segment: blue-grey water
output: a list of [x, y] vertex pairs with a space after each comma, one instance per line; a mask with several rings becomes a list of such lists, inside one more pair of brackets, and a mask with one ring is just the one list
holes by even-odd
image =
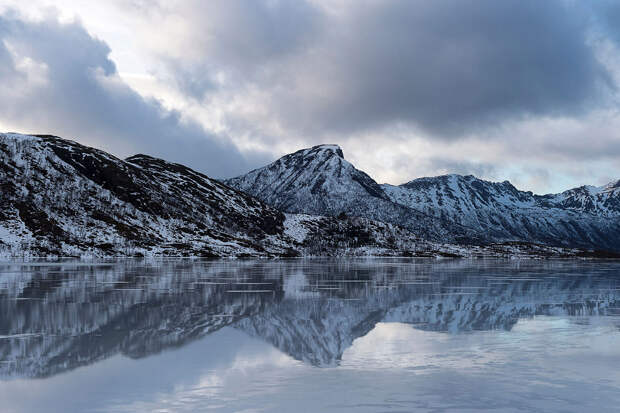
[[104, 262], [25, 262], [0, 264], [0, 411], [5, 412], [438, 412], [603, 412], [620, 411], [620, 263], [599, 261], [489, 261], [369, 259], [256, 261], [205, 261], [175, 260], [124, 260]]

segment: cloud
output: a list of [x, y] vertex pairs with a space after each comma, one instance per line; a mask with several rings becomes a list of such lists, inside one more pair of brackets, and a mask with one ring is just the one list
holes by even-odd
[[[432, 2], [413, 0], [315, 2], [253, 1], [234, 0], [223, 2], [190, 1], [174, 11], [190, 34], [182, 37], [184, 45], [175, 49], [199, 57], [169, 65], [172, 75], [188, 94], [199, 97], [208, 92], [229, 94], [231, 100], [243, 94], [267, 106], [268, 118], [277, 120], [281, 128], [301, 134], [316, 136], [328, 133], [348, 134], [382, 127], [397, 122], [408, 124], [436, 138], [452, 139], [510, 120], [539, 116], [578, 116], [604, 104], [615, 85], [590, 44], [588, 10], [563, 0], [538, 1], [532, 0], [445, 0]], [[169, 27], [179, 19], [163, 18]], [[243, 113], [245, 121], [259, 121]], [[248, 90], [258, 90], [253, 96]]]
[[123, 156], [141, 152], [184, 163], [214, 176], [221, 177], [238, 174], [265, 161], [259, 153], [249, 157], [243, 156], [233, 144], [223, 138], [207, 132], [195, 122], [184, 119], [179, 112], [165, 110], [157, 101], [144, 99], [125, 84], [118, 75], [115, 64], [109, 58], [110, 48], [102, 41], [92, 37], [79, 22], [60, 24], [54, 15], [37, 22], [22, 20], [13, 13], [0, 16], [0, 82], [11, 87], [0, 87], [0, 98], [4, 103], [0, 108], [0, 119], [8, 124], [21, 126], [29, 132], [51, 133], [101, 147]]
[[154, 24], [165, 28], [163, 36], [152, 38], [150, 30], [145, 41], [155, 50], [173, 73], [171, 77], [184, 93], [195, 98], [203, 98], [206, 93], [229, 87], [243, 87], [244, 82], [261, 83], [268, 82], [271, 76], [276, 76], [275, 81], [280, 82], [286, 74], [279, 70], [278, 63], [288, 57], [294, 57], [304, 53], [320, 34], [320, 30], [324, 20], [318, 9], [306, 1], [264, 0], [243, 0], [209, 1], [191, 0], [179, 3], [161, 2], [155, 7], [130, 1], [129, 5], [133, 12], [146, 17], [148, 25]]
[[33, 23], [5, 15], [0, 25], [0, 98], [12, 104], [0, 107], [0, 124], [78, 137], [117, 153], [147, 152], [186, 163], [217, 176], [235, 175], [302, 147], [325, 142], [341, 143], [349, 160], [382, 182], [401, 183], [420, 176], [454, 172], [473, 174], [500, 181], [509, 179], [537, 192], [557, 191], [585, 183], [600, 183], [620, 175], [618, 92], [620, 77], [620, 6], [609, 0], [587, 3], [568, 0], [441, 0], [433, 1], [411, 0], [187, 0], [179, 1], [111, 0], [97, 5], [74, 0], [33, 0], [28, 3], [4, 0], [37, 17], [43, 5], [52, 3], [61, 9], [64, 21], [77, 14], [83, 23], [59, 24], [55, 17]]
[[471, 175], [479, 177], [488, 177], [496, 175], [496, 169], [493, 164], [477, 162], [473, 162], [465, 160], [457, 160], [439, 157], [435, 157], [428, 159], [426, 167], [430, 170], [434, 170], [438, 174], [448, 174]]
[[345, 18], [341, 31], [350, 35], [338, 35], [341, 44], [327, 58], [335, 60], [338, 70], [330, 76], [337, 92], [323, 105], [311, 104], [317, 107], [330, 108], [323, 113], [328, 124], [343, 130], [384, 124], [396, 121], [411, 122], [437, 137], [453, 137], [510, 119], [533, 115], [575, 115], [600, 102], [601, 90], [609, 85], [609, 78], [586, 41], [587, 24], [577, 9], [568, 9], [562, 1], [480, 1], [447, 0], [435, 2], [407, 1], [366, 2]]

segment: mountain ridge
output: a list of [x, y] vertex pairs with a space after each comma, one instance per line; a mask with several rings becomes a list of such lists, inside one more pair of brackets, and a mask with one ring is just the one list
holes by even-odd
[[[299, 151], [275, 166], [265, 176], [267, 184], [275, 171], [284, 174], [278, 181], [279, 188], [295, 196], [281, 210], [264, 201], [269, 185], [257, 197], [180, 164], [140, 154], [121, 159], [102, 151], [51, 135], [0, 134], [0, 258], [73, 256], [79, 257], [146, 256], [238, 257], [377, 256], [462, 257], [593, 257], [616, 256], [605, 252], [582, 250], [528, 242], [498, 242], [480, 239], [471, 242], [478, 233], [465, 225], [393, 202], [383, 186], [345, 160], [338, 145], [324, 145]], [[297, 205], [300, 212], [290, 212], [290, 207]]]
[[457, 224], [452, 226], [449, 230], [436, 219], [426, 213], [392, 201], [384, 189], [366, 173], [356, 168], [333, 150], [324, 148], [328, 145], [318, 145], [311, 148], [303, 149], [284, 156], [264, 167], [256, 169], [244, 175], [222, 181], [232, 187], [248, 193], [285, 212], [333, 216], [343, 214], [362, 217], [403, 226], [422, 237], [433, 240], [469, 241], [478, 237], [477, 230]]
[[[342, 157], [336, 167], [326, 167], [323, 160], [334, 155], [323, 149], [328, 145], [318, 145], [283, 156], [265, 167], [256, 169], [244, 175], [222, 181], [231, 186], [248, 193], [285, 212], [331, 215], [345, 214], [365, 217], [401, 226], [427, 239], [454, 242], [484, 243], [493, 242], [536, 242], [567, 247], [620, 249], [620, 191], [614, 183], [591, 190], [576, 188], [557, 194], [538, 195], [518, 189], [508, 181], [494, 182], [483, 180], [471, 175], [454, 174], [417, 178], [400, 185], [379, 184]], [[360, 176], [364, 179], [364, 185], [359, 186]]]
[[[319, 255], [373, 255], [452, 254], [454, 247], [421, 242], [415, 235], [399, 227], [362, 218], [312, 216], [300, 214], [285, 214], [257, 199], [182, 165], [144, 155], [135, 155], [123, 160], [102, 151], [51, 135], [0, 134], [0, 257], [12, 258], [21, 257], [75, 256], [82, 257], [140, 256], [247, 257], [281, 257]], [[512, 254], [512, 247], [502, 252]]]

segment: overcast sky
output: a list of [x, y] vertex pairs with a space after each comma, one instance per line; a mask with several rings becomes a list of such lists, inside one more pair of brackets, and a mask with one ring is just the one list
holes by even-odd
[[554, 192], [585, 184], [601, 185], [620, 178], [620, 122], [618, 85], [620, 78], [620, 2], [563, 0], [289, 0], [109, 0], [96, 2], [88, 0], [0, 0], [0, 130], [57, 134], [123, 156], [141, 152], [184, 163], [217, 178], [233, 176], [265, 164], [286, 153], [320, 143], [339, 143], [348, 159], [379, 181], [399, 184], [417, 177], [449, 173], [472, 174], [489, 180], [510, 180], [519, 188], [540, 193]]

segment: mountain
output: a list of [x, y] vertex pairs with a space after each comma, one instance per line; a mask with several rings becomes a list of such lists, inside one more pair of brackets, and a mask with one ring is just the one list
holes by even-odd
[[6, 250], [35, 250], [39, 255], [56, 254], [68, 255], [95, 254], [124, 255], [157, 253], [162, 254], [182, 252], [208, 256], [226, 254], [254, 254], [258, 252], [284, 254], [289, 240], [282, 238], [284, 214], [247, 195], [226, 186], [186, 167], [139, 154], [124, 161], [104, 152], [53, 136], [33, 136], [6, 134], [0, 136], [0, 182], [2, 194], [0, 201], [0, 245]]
[[389, 199], [382, 189], [374, 180], [345, 160], [341, 149], [336, 145], [320, 145], [287, 155], [267, 166], [250, 172], [243, 176], [226, 181], [226, 183], [245, 192], [260, 193], [265, 202], [287, 212], [301, 212], [313, 214], [327, 214], [334, 215], [340, 213], [344, 208], [351, 207], [370, 198], [379, 203], [388, 203]]
[[349, 162], [345, 160], [341, 148], [336, 145], [319, 145], [287, 155], [264, 167], [251, 171], [245, 175], [223, 181], [228, 185], [258, 198], [272, 206], [289, 213], [303, 213], [317, 215], [336, 216], [342, 214], [367, 218], [399, 225], [427, 239], [449, 241], [465, 241], [477, 237], [477, 231], [473, 228], [467, 228], [455, 223], [444, 223], [440, 217], [435, 217], [406, 205], [393, 202], [383, 188], [365, 173], [357, 169]]
[[553, 203], [567, 209], [580, 212], [584, 212], [602, 216], [615, 217], [620, 217], [620, 180], [619, 180], [600, 187], [592, 186], [583, 186], [565, 191], [559, 194], [553, 195], [548, 195], [543, 197]]
[[446, 175], [437, 177], [419, 178], [399, 186], [381, 185], [392, 201], [459, 224], [480, 229], [486, 236], [488, 240], [497, 241], [515, 240], [556, 245], [620, 250], [620, 189], [583, 187], [567, 191], [561, 194], [540, 196], [532, 193], [518, 190], [508, 181], [498, 183], [482, 180], [472, 176]]
[[[455, 247], [424, 242], [402, 227], [358, 217], [328, 217], [283, 213], [259, 200], [189, 168], [145, 155], [136, 155], [123, 160], [102, 151], [54, 136], [38, 135], [0, 134], [0, 257], [61, 256], [160, 256], [164, 255], [213, 257], [232, 256], [256, 256], [267, 257], [321, 255], [444, 255], [469, 254]], [[515, 254], [514, 248], [505, 248], [500, 250], [489, 250], [488, 254]], [[529, 250], [526, 255], [541, 253]]]
[[472, 176], [450, 175], [416, 179], [402, 185], [377, 184], [374, 180], [345, 160], [342, 150], [337, 145], [320, 145], [287, 155], [264, 167], [225, 181], [229, 185], [254, 196], [286, 212], [317, 214], [336, 216], [342, 213], [385, 222], [404, 227], [422, 238], [436, 241], [485, 244], [496, 242], [518, 242], [539, 243], [556, 246], [602, 249], [620, 251], [620, 181], [600, 188], [583, 187], [556, 194], [542, 196], [516, 189], [510, 182], [495, 183], [482, 180]]
[[[419, 210], [391, 199], [391, 192], [345, 161], [337, 146], [322, 146], [298, 153], [264, 173], [254, 172], [253, 179], [227, 182], [251, 193], [245, 193], [182, 165], [144, 155], [135, 155], [123, 160], [105, 152], [51, 135], [0, 134], [0, 258], [55, 256], [100, 257], [109, 256], [287, 257], [292, 256], [406, 256], [494, 257], [599, 256], [600, 253], [513, 242], [473, 246], [457, 245], [449, 241], [471, 241], [477, 234], [468, 221], [460, 222], [431, 210]], [[270, 205], [259, 199], [276, 192], [286, 196], [269, 198]], [[272, 191], [273, 185], [278, 185], [279, 191]], [[315, 215], [295, 213], [306, 211]]]

